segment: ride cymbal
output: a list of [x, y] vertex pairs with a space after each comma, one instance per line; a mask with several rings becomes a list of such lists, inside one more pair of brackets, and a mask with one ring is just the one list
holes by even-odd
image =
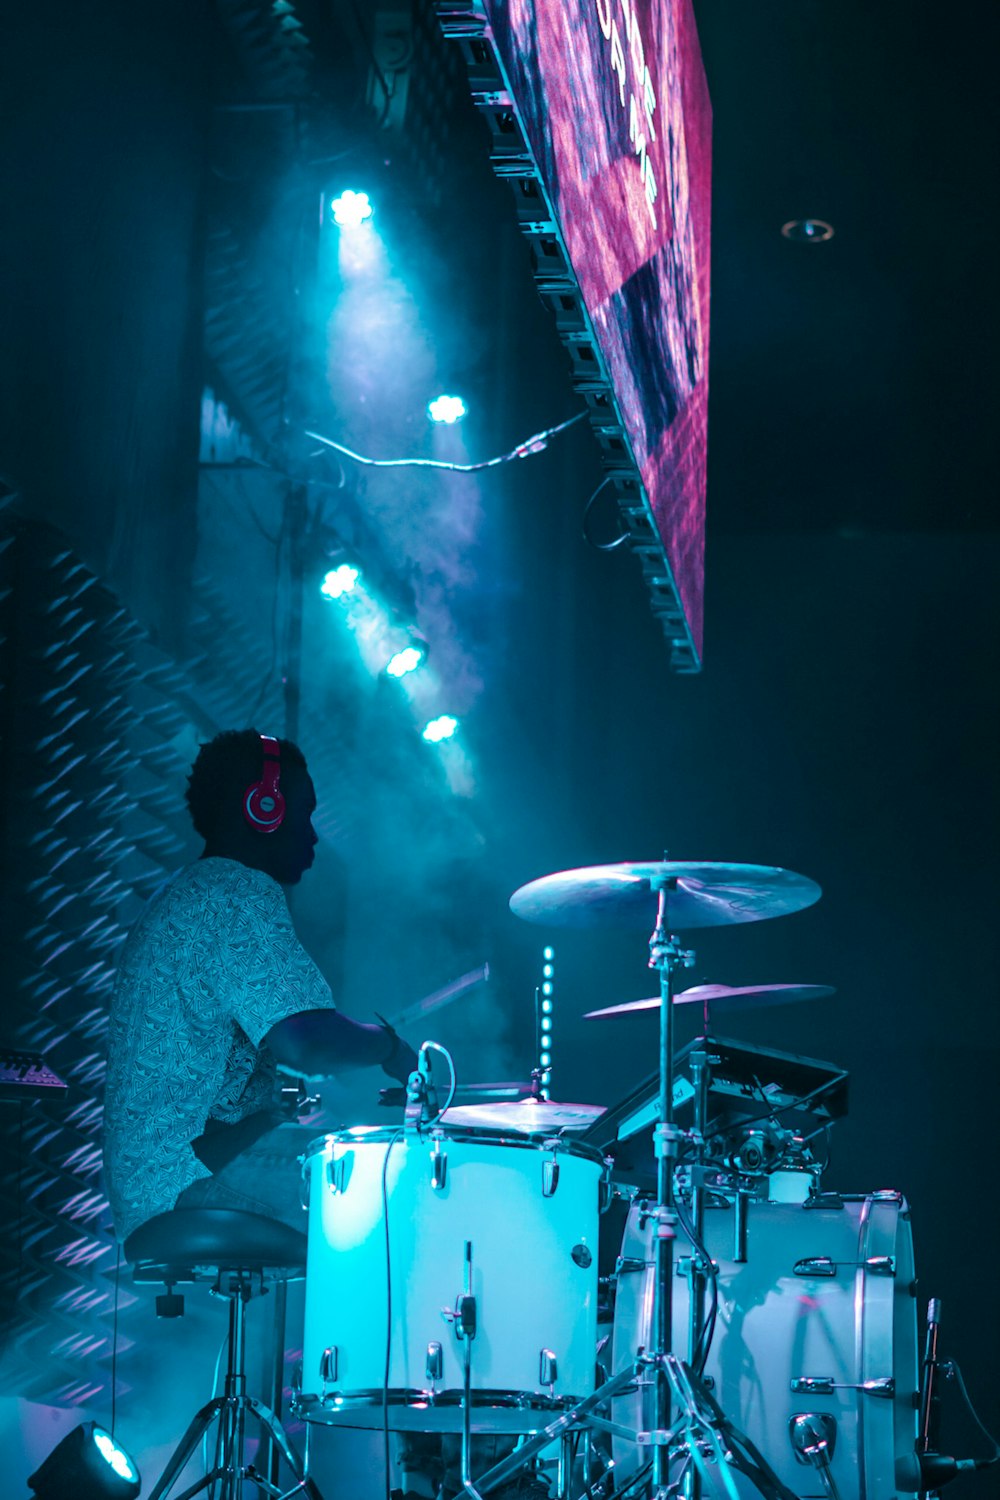
[[[698, 1004], [709, 1007], [713, 1010], [734, 1011], [745, 1007], [781, 1005], [801, 1001], [825, 999], [833, 996], [836, 992], [832, 986], [800, 984], [778, 984], [735, 987], [718, 984], [707, 984], [692, 987], [673, 996], [674, 1004]], [[589, 1019], [661, 1009], [661, 996], [650, 997], [585, 1013], [584, 1019]]]
[[651, 930], [655, 922], [660, 885], [667, 884], [667, 928], [672, 931], [757, 921], [786, 915], [812, 905], [821, 895], [821, 887], [807, 877], [776, 867], [715, 862], [662, 861], [650, 863], [626, 863], [583, 868], [551, 874], [522, 885], [510, 898], [510, 908], [518, 917], [536, 924], [566, 927], [639, 927]]

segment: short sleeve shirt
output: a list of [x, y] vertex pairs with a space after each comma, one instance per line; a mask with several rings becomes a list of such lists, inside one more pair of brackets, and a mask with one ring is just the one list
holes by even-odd
[[170, 1210], [185, 1187], [210, 1174], [191, 1146], [210, 1118], [231, 1125], [275, 1104], [276, 1064], [261, 1040], [278, 1021], [306, 1010], [333, 1007], [331, 990], [295, 935], [282, 887], [266, 874], [227, 859], [206, 858], [184, 869], [158, 891], [125, 942], [120, 958], [110, 1016], [104, 1115], [106, 1185], [116, 1230], [123, 1240], [151, 1217]]

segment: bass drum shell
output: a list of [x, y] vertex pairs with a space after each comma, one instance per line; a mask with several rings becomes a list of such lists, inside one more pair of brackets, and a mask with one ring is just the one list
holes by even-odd
[[[470, 1242], [478, 1329], [471, 1345], [472, 1431], [530, 1433], [551, 1421], [553, 1412], [595, 1390], [599, 1203], [604, 1164], [598, 1152], [576, 1143], [453, 1130], [423, 1135], [369, 1129], [326, 1136], [303, 1160], [310, 1198], [302, 1390], [295, 1407], [306, 1420], [365, 1428], [383, 1426], [383, 1386], [390, 1428], [434, 1432], [460, 1431], [465, 1347], [450, 1316], [465, 1288], [465, 1242]], [[428, 1350], [439, 1344], [440, 1376], [429, 1373]], [[387, 1306], [391, 1303], [391, 1325], [386, 1382]]]
[[[831, 1473], [842, 1500], [895, 1500], [897, 1461], [913, 1454], [917, 1435], [918, 1363], [915, 1288], [911, 1228], [906, 1203], [898, 1193], [876, 1193], [851, 1199], [821, 1198], [818, 1207], [767, 1201], [749, 1204], [746, 1263], [734, 1262], [735, 1213], [731, 1205], [705, 1209], [705, 1246], [718, 1268], [718, 1315], [705, 1373], [714, 1396], [735, 1426], [751, 1439], [786, 1486], [802, 1500], [829, 1500], [819, 1470], [797, 1458], [789, 1437], [789, 1421], [799, 1413], [827, 1413], [837, 1420]], [[653, 1303], [652, 1228], [638, 1200], [630, 1211], [624, 1235], [613, 1330], [614, 1370], [625, 1369], [638, 1350], [651, 1348]], [[688, 1324], [690, 1301], [684, 1262], [691, 1248], [679, 1234], [673, 1305], [674, 1348], [690, 1358]], [[655, 1404], [650, 1384], [614, 1401], [613, 1420], [635, 1431], [655, 1428]], [[616, 1436], [613, 1453], [622, 1480], [648, 1460], [650, 1450]], [[793, 1390], [793, 1382], [804, 1379], [834, 1381], [831, 1394]], [[731, 1470], [738, 1494], [757, 1497], [760, 1492], [735, 1470]], [[864, 1382], [878, 1382], [872, 1390], [858, 1389]]]

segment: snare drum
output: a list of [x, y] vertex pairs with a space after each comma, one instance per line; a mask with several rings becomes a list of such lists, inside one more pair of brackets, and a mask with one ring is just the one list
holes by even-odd
[[[918, 1350], [912, 1236], [906, 1204], [898, 1193], [876, 1193], [864, 1197], [819, 1199], [821, 1206], [770, 1201], [750, 1204], [746, 1262], [734, 1261], [734, 1212], [731, 1206], [705, 1209], [705, 1245], [718, 1268], [718, 1320], [704, 1374], [726, 1415], [754, 1443], [787, 1487], [804, 1500], [830, 1496], [821, 1472], [795, 1453], [790, 1428], [797, 1415], [817, 1413], [834, 1419], [831, 1474], [841, 1500], [894, 1500], [897, 1461], [913, 1454], [917, 1433]], [[652, 1229], [638, 1201], [631, 1209], [623, 1240], [613, 1334], [614, 1370], [620, 1370], [652, 1343]], [[673, 1308], [674, 1348], [688, 1354], [689, 1297], [685, 1266], [690, 1247], [681, 1235], [676, 1242], [677, 1270]], [[647, 1432], [656, 1425], [653, 1387], [645, 1381], [637, 1391], [614, 1401], [614, 1421]], [[623, 1476], [634, 1471], [649, 1455], [629, 1440], [615, 1437], [615, 1457]], [[739, 1495], [758, 1497], [758, 1491], [732, 1470]]]
[[363, 1428], [381, 1427], [386, 1399], [389, 1427], [434, 1432], [460, 1431], [466, 1340], [456, 1314], [470, 1274], [477, 1328], [470, 1342], [471, 1424], [474, 1432], [533, 1432], [551, 1420], [551, 1412], [593, 1391], [595, 1384], [598, 1222], [603, 1161], [599, 1153], [577, 1142], [436, 1128], [422, 1135], [376, 1128], [340, 1132], [316, 1141], [304, 1158], [309, 1210], [303, 1377], [296, 1411], [307, 1420]]

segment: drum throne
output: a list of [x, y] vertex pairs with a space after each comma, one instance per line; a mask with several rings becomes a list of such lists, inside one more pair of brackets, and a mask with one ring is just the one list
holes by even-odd
[[[307, 1236], [278, 1221], [255, 1214], [222, 1209], [174, 1209], [143, 1224], [126, 1240], [123, 1252], [137, 1284], [161, 1284], [167, 1291], [155, 1299], [158, 1317], [183, 1316], [184, 1300], [173, 1287], [208, 1281], [214, 1294], [229, 1302], [228, 1359], [222, 1394], [214, 1397], [196, 1413], [147, 1500], [166, 1500], [204, 1436], [216, 1425], [215, 1464], [202, 1480], [186, 1488], [175, 1500], [187, 1500], [208, 1488], [217, 1500], [244, 1500], [245, 1485], [279, 1500], [294, 1495], [323, 1500], [308, 1472], [308, 1436], [305, 1462], [299, 1459], [273, 1410], [247, 1393], [245, 1365], [245, 1310], [249, 1299], [270, 1286], [305, 1276]], [[292, 1487], [284, 1491], [245, 1458], [248, 1417], [255, 1419], [261, 1440], [270, 1439], [270, 1452], [279, 1454], [293, 1477]]]

